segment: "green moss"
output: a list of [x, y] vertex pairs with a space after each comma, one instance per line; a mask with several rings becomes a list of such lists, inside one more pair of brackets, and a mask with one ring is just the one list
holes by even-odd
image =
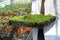
[[10, 19], [13, 21], [20, 21], [28, 23], [33, 23], [33, 24], [37, 23], [38, 24], [43, 23], [47, 21], [50, 22], [51, 20], [52, 19], [56, 17], [51, 15], [50, 14], [45, 16], [43, 15], [36, 15], [38, 14], [32, 15], [31, 14], [29, 15], [20, 16], [16, 16]]

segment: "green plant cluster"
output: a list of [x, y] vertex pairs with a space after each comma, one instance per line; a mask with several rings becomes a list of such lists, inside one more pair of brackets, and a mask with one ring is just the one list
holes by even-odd
[[20, 21], [28, 23], [33, 23], [33, 24], [37, 23], [38, 24], [46, 22], [50, 22], [51, 20], [52, 19], [56, 17], [51, 15], [50, 14], [45, 16], [43, 15], [36, 15], [38, 14], [32, 15], [30, 13], [30, 15], [18, 16], [13, 17], [11, 20], [14, 21]]
[[31, 11], [31, 4], [33, 3], [14, 3], [10, 5], [7, 5], [3, 8], [0, 7], [0, 13], [5, 14], [12, 14], [17, 13], [21, 11], [24, 11], [22, 12], [26, 11], [25, 12], [30, 11]]
[[10, 20], [17, 21], [23, 21], [24, 17], [25, 16], [15, 16], [11, 18], [10, 19]]
[[11, 5], [7, 5], [3, 8], [0, 8], [0, 14], [9, 14], [7, 13], [12, 14], [16, 11], [12, 10], [13, 9], [9, 6]]

